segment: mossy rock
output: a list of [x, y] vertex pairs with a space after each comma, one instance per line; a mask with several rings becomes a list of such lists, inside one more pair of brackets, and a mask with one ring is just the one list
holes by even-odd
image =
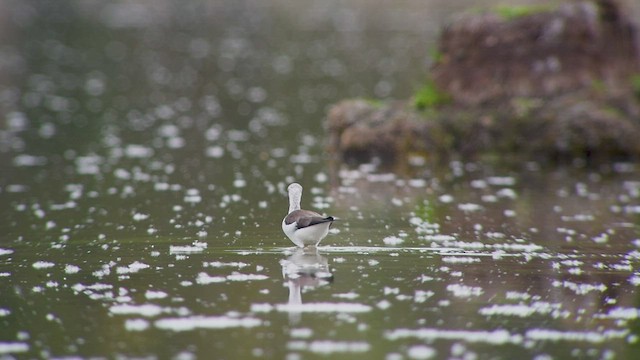
[[508, 158], [523, 162], [568, 160], [577, 158], [602, 161], [640, 159], [640, 91], [640, 58], [636, 44], [640, 44], [639, 31], [612, 0], [566, 2], [555, 8], [520, 9], [502, 17], [487, 13], [464, 19], [445, 28], [441, 36], [438, 57], [422, 87], [409, 100], [384, 103], [359, 100], [350, 100], [336, 104], [328, 114], [328, 128], [330, 135], [329, 149], [338, 159], [356, 164], [376, 160], [392, 168], [404, 168], [409, 157], [418, 154], [437, 161], [455, 158], [471, 160]]

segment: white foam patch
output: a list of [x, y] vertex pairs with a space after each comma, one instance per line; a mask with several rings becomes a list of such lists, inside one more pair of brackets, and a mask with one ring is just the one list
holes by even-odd
[[136, 144], [129, 144], [125, 149], [125, 155], [130, 158], [148, 158], [154, 155], [154, 150], [151, 148]]
[[[451, 242], [456, 240], [456, 237], [452, 236], [453, 235], [439, 234], [427, 234], [422, 237], [423, 239], [427, 241], [444, 242]], [[416, 229], [417, 232], [420, 233], [419, 229]]]
[[199, 284], [204, 285], [214, 283], [219, 283], [224, 282], [226, 281], [226, 277], [220, 276], [209, 276], [208, 274], [200, 272], [196, 278], [196, 283]]
[[621, 330], [606, 330], [597, 332], [593, 331], [562, 331], [547, 329], [531, 329], [526, 332], [526, 338], [531, 340], [542, 341], [572, 341], [594, 343], [601, 343], [612, 340], [625, 338], [629, 334], [629, 330], [625, 329]]
[[440, 195], [438, 199], [443, 203], [451, 203], [454, 201], [454, 197], [452, 195], [446, 194]]
[[178, 332], [183, 331], [189, 331], [197, 329], [217, 329], [240, 328], [250, 328], [262, 325], [262, 321], [259, 319], [249, 317], [243, 318], [237, 318], [225, 316], [194, 316], [190, 317], [168, 318], [158, 320], [153, 324], [160, 329]]
[[252, 304], [250, 310], [251, 312], [256, 313], [267, 313], [273, 311], [275, 307], [273, 305], [266, 303], [259, 303], [255, 304]]
[[86, 285], [79, 283], [77, 284], [76, 284], [71, 287], [74, 291], [78, 292], [89, 291], [104, 291], [109, 290], [113, 288], [113, 285], [109, 284], [101, 283], [97, 283], [90, 285]]
[[14, 157], [13, 162], [14, 166], [18, 167], [22, 167], [41, 166], [47, 164], [47, 158], [42, 156], [37, 156], [25, 154], [21, 154]]
[[416, 252], [441, 251], [441, 248], [421, 247], [401, 247], [381, 246], [377, 247], [361, 246], [321, 246], [317, 249], [322, 252], [333, 253], [351, 253], [355, 254], [370, 253], [384, 253], [397, 251], [410, 252]]
[[81, 270], [80, 267], [74, 265], [68, 264], [65, 267], [65, 273], [69, 274], [73, 274], [77, 273]]
[[222, 157], [224, 155], [225, 151], [221, 146], [211, 146], [207, 148], [206, 147], [205, 154], [207, 157], [218, 158]]
[[485, 343], [497, 345], [504, 344], [518, 344], [522, 343], [523, 339], [522, 335], [518, 334], [513, 334], [506, 330], [481, 331], [465, 330], [453, 330], [429, 328], [423, 328], [421, 329], [397, 329], [385, 333], [385, 337], [389, 340], [395, 340], [407, 338], [416, 338], [433, 341], [442, 339], [447, 340], [459, 340], [474, 343]]
[[25, 192], [29, 190], [29, 187], [25, 185], [21, 184], [9, 184], [4, 188], [6, 192], [12, 193], [16, 193]]
[[511, 291], [507, 291], [506, 295], [506, 299], [517, 300], [527, 300], [531, 298], [531, 295], [527, 293], [523, 292]]
[[204, 248], [196, 246], [176, 246], [172, 245], [171, 247], [170, 245], [170, 254], [174, 254], [197, 253], [201, 252], [205, 249]]
[[280, 304], [276, 305], [276, 310], [282, 312], [320, 312], [324, 313], [331, 312], [338, 312], [359, 313], [371, 311], [371, 306], [357, 303], [306, 303], [304, 304]]
[[143, 331], [149, 328], [149, 323], [147, 320], [143, 319], [127, 319], [125, 322], [124, 326], [126, 330], [131, 331]]
[[241, 268], [249, 266], [249, 264], [242, 262], [225, 262], [215, 261], [213, 262], [206, 262], [202, 265], [205, 267], [212, 267], [216, 268], [229, 267], [234, 267]]
[[539, 302], [535, 302], [530, 305], [522, 304], [514, 304], [494, 305], [482, 308], [478, 311], [481, 315], [490, 316], [508, 316], [527, 317], [536, 314], [546, 315], [550, 314], [555, 318], [561, 317], [565, 318], [570, 316], [570, 312], [566, 311], [561, 311], [561, 304], [553, 304], [541, 301]]
[[308, 328], [295, 328], [290, 330], [290, 336], [293, 338], [310, 338], [313, 334], [313, 330]]
[[442, 247], [447, 247], [465, 249], [473, 249], [478, 250], [487, 249], [487, 250], [491, 249], [524, 253], [531, 253], [540, 251], [544, 249], [543, 247], [535, 244], [511, 244], [507, 243], [487, 244], [477, 241], [471, 242], [455, 241], [455, 238], [448, 235], [436, 234], [438, 235], [431, 235], [423, 236], [424, 240], [437, 241]]
[[465, 212], [476, 212], [482, 210], [483, 208], [482, 206], [477, 204], [471, 203], [462, 203], [458, 205], [458, 209], [459, 209]]
[[427, 291], [421, 290], [416, 290], [414, 294], [414, 302], [418, 303], [422, 303], [427, 301], [426, 300], [436, 294], [435, 293], [435, 292], [428, 290]]
[[16, 342], [0, 342], [0, 354], [4, 354], [17, 353], [26, 352], [30, 349], [29, 348], [28, 344], [24, 343]]
[[270, 312], [274, 310], [282, 312], [331, 313], [360, 313], [372, 311], [372, 306], [356, 303], [328, 303], [330, 302], [323, 303], [319, 302], [317, 303], [291, 304], [281, 304], [273, 305], [265, 303], [261, 304], [251, 304], [251, 312]]
[[481, 261], [480, 258], [472, 257], [447, 256], [446, 256], [442, 258], [442, 261], [448, 263], [460, 264], [464, 264], [477, 263]]
[[269, 278], [268, 276], [260, 274], [250, 274], [234, 273], [230, 275], [224, 276], [211, 276], [203, 272], [198, 274], [196, 279], [196, 283], [203, 285], [214, 283], [221, 283], [227, 281], [246, 281], [265, 280]]
[[268, 276], [260, 274], [247, 274], [235, 273], [230, 275], [229, 275], [225, 278], [230, 281], [248, 281], [261, 280], [265, 280], [269, 278]]
[[145, 298], [148, 299], [162, 299], [167, 297], [169, 295], [165, 292], [161, 291], [147, 290], [145, 293]]
[[409, 348], [407, 352], [408, 357], [412, 359], [430, 359], [434, 357], [437, 353], [435, 349], [431, 347], [424, 345], [416, 345]]
[[202, 196], [198, 194], [188, 194], [184, 196], [183, 201], [187, 203], [194, 204], [200, 203], [202, 200]]
[[55, 264], [51, 262], [43, 261], [38, 261], [32, 264], [33, 268], [38, 269], [44, 269], [53, 267]]
[[563, 287], [571, 290], [578, 295], [584, 295], [592, 291], [603, 292], [607, 289], [607, 286], [601, 283], [597, 284], [575, 283], [568, 281], [553, 281], [552, 284], [555, 287]]
[[493, 176], [487, 178], [488, 183], [495, 186], [511, 186], [515, 185], [516, 181], [517, 180], [513, 177], [507, 176]]
[[151, 216], [149, 214], [139, 213], [134, 213], [133, 216], [133, 220], [136, 221], [142, 221], [147, 219]]
[[153, 317], [169, 311], [171, 310], [154, 304], [133, 305], [127, 304], [121, 304], [119, 305], [115, 305], [109, 308], [109, 312], [112, 314], [123, 315], [129, 315], [133, 314], [148, 317]]
[[405, 241], [401, 238], [396, 236], [390, 236], [383, 238], [384, 245], [396, 246], [401, 244]]
[[502, 189], [496, 192], [497, 196], [504, 198], [515, 199], [517, 198], [517, 193], [511, 189]]
[[13, 253], [14, 251], [10, 249], [6, 249], [0, 248], [0, 256], [4, 255], [8, 255]]
[[382, 310], [385, 310], [391, 307], [391, 303], [387, 300], [384, 299], [380, 301], [376, 304], [376, 307]]
[[116, 269], [116, 273], [119, 274], [125, 274], [136, 273], [141, 270], [151, 267], [147, 264], [136, 261], [132, 263], [125, 267], [117, 267]]
[[81, 175], [94, 175], [99, 174], [100, 170], [100, 166], [104, 161], [102, 157], [95, 155], [89, 155], [87, 156], [80, 156], [75, 159], [76, 168], [76, 172]]
[[634, 308], [629, 308], [618, 307], [611, 309], [605, 317], [609, 318], [618, 319], [623, 319], [627, 320], [636, 319], [640, 317], [640, 309]]
[[169, 253], [173, 255], [176, 254], [183, 254], [198, 253], [203, 251], [207, 248], [208, 244], [204, 242], [195, 241], [192, 245], [171, 245], [170, 248]]
[[351, 292], [347, 293], [340, 293], [334, 294], [331, 296], [338, 298], [348, 299], [351, 300], [355, 299], [359, 297], [359, 294], [358, 294], [354, 292]]
[[323, 340], [316, 340], [311, 342], [301, 341], [292, 341], [287, 344], [287, 348], [292, 351], [308, 351], [314, 353], [326, 355], [337, 353], [355, 353], [368, 352], [371, 348], [370, 343], [354, 341], [356, 342]]
[[463, 285], [461, 284], [449, 284], [446, 289], [451, 292], [452, 292], [454, 296], [458, 297], [462, 297], [479, 296], [484, 292], [482, 288]]
[[540, 251], [544, 249], [543, 247], [535, 244], [508, 244], [504, 243], [506, 244], [497, 244], [493, 245], [493, 248], [497, 249], [513, 251], [528, 253]]

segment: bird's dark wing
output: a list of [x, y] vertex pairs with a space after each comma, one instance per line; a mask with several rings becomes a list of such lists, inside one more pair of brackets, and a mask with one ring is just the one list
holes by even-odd
[[330, 216], [328, 217], [324, 217], [319, 214], [312, 211], [304, 210], [296, 210], [287, 215], [285, 219], [285, 224], [290, 224], [296, 222], [298, 229], [303, 228], [314, 225], [329, 222], [333, 222], [334, 218]]

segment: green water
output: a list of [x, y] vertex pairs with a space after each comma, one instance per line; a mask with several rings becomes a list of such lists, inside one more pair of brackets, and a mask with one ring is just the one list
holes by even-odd
[[[516, 170], [456, 161], [438, 170], [417, 170], [413, 177], [381, 173], [371, 166], [351, 169], [331, 163], [325, 152], [323, 121], [329, 105], [346, 97], [406, 98], [419, 87], [428, 67], [424, 57], [434, 43], [439, 27], [470, 4], [430, 2], [290, 2], [79, 2], [9, 1], [1, 4], [0, 66], [0, 359], [26, 358], [219, 359], [268, 358], [422, 359], [427, 358], [634, 358], [638, 357], [640, 169], [634, 164], [615, 163], [592, 170], [575, 165], [552, 169], [529, 163]], [[293, 180], [304, 185], [303, 206], [339, 218], [317, 251], [296, 251], [279, 226], [289, 205], [284, 189]]]

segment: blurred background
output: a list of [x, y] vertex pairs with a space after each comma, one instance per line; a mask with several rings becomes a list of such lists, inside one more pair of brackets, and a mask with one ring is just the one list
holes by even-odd
[[[3, 1], [1, 8], [0, 55], [0, 109], [3, 119], [0, 129], [0, 160], [3, 218], [18, 217], [8, 206], [13, 199], [28, 200], [29, 207], [67, 201], [71, 192], [78, 197], [77, 215], [88, 213], [82, 202], [94, 203], [93, 228], [126, 225], [134, 212], [153, 213], [154, 228], [192, 237], [205, 225], [189, 229], [168, 225], [174, 214], [173, 206], [185, 199], [198, 218], [232, 211], [228, 217], [237, 218], [235, 210], [220, 209], [238, 202], [258, 211], [260, 202], [271, 224], [272, 205], [281, 199], [284, 181], [304, 182], [326, 179], [323, 120], [330, 105], [344, 98], [407, 99], [423, 82], [440, 28], [461, 12], [478, 11], [497, 2], [402, 1], [397, 3], [360, 1], [347, 2], [247, 1], [207, 2], [147, 1]], [[3, 221], [5, 234], [24, 227]], [[72, 228], [78, 218], [65, 216], [58, 220]], [[147, 226], [135, 226], [144, 233]]]
[[[163, 354], [203, 356], [213, 349], [231, 359], [238, 354], [282, 358], [300, 347], [279, 339], [297, 326], [332, 340], [353, 332], [363, 346], [347, 347], [345, 352], [375, 349], [377, 354], [425, 354], [420, 341], [389, 339], [376, 343], [388, 329], [424, 325], [432, 315], [440, 324], [496, 329], [501, 320], [491, 321], [474, 311], [511, 285], [526, 293], [532, 280], [542, 299], [567, 297], [569, 315], [607, 313], [607, 297], [632, 307], [635, 287], [625, 280], [636, 273], [637, 262], [621, 255], [633, 251], [640, 193], [634, 164], [613, 164], [605, 174], [566, 168], [547, 174], [519, 174], [475, 164], [453, 164], [427, 178], [407, 179], [345, 168], [331, 169], [326, 155], [324, 121], [329, 106], [345, 98], [407, 99], [421, 86], [428, 71], [440, 29], [462, 13], [477, 12], [495, 5], [546, 4], [550, 1], [447, 0], [353, 1], [112, 1], [84, 0], [58, 1], [0, 0], [0, 341], [18, 342], [17, 349], [0, 345], [0, 356], [28, 351], [37, 358], [55, 355]], [[176, 339], [159, 332], [144, 333], [150, 323], [139, 312], [123, 321], [111, 304], [162, 302], [167, 306], [182, 306], [189, 313], [249, 314], [252, 299], [271, 304], [286, 301], [278, 260], [289, 243], [279, 227], [288, 205], [284, 189], [292, 180], [304, 184], [303, 206], [343, 218], [325, 245], [344, 246], [429, 246], [444, 239], [450, 248], [479, 241], [504, 242], [507, 249], [534, 243], [560, 259], [567, 246], [584, 240], [585, 266], [600, 262], [610, 274], [594, 281], [619, 284], [618, 295], [587, 292], [584, 308], [571, 303], [575, 293], [549, 282], [568, 274], [569, 265], [554, 267], [542, 257], [525, 269], [527, 282], [513, 278], [494, 284], [484, 271], [491, 254], [456, 273], [456, 259], [442, 266], [440, 256], [417, 253], [399, 257], [364, 255], [357, 250], [330, 258], [338, 284], [307, 296], [321, 302], [331, 298], [331, 293], [360, 294], [359, 301], [376, 311], [386, 309], [427, 282], [425, 268], [440, 274], [435, 307], [392, 308], [397, 323], [382, 313], [369, 313], [365, 319], [350, 315], [322, 317], [316, 322], [291, 325], [277, 314], [264, 314], [257, 331], [241, 330]], [[233, 271], [245, 261], [251, 270], [269, 278], [267, 285], [236, 282], [224, 288], [187, 288], [203, 270], [203, 261], [228, 261]], [[452, 299], [446, 281], [457, 283], [464, 273], [487, 292], [474, 303]], [[538, 325], [559, 322], [558, 328], [601, 329], [583, 316], [575, 322], [544, 318]], [[250, 258], [224, 253], [225, 249], [247, 251], [277, 247]], [[544, 350], [573, 356], [572, 348], [554, 344]], [[389, 265], [362, 282], [362, 273], [380, 263]], [[622, 2], [639, 20], [640, 2], [629, 0]], [[509, 259], [504, 269], [505, 276], [524, 266]], [[155, 269], [136, 279], [136, 262]], [[623, 351], [626, 333], [615, 338], [614, 351]], [[519, 354], [520, 347], [510, 346], [493, 354]], [[256, 341], [235, 353], [228, 345], [243, 348], [245, 336]], [[274, 339], [288, 345], [268, 353]], [[586, 354], [592, 343], [586, 341], [576, 354]], [[146, 295], [149, 289], [162, 291], [166, 296]], [[594, 357], [607, 355], [605, 346], [593, 353]], [[608, 262], [621, 262], [622, 268], [613, 271]], [[607, 260], [589, 256], [604, 253], [612, 255]], [[518, 322], [516, 329], [527, 329], [530, 324]], [[449, 353], [451, 342], [437, 349]], [[434, 235], [428, 240], [413, 233]], [[438, 306], [454, 305], [443, 313]], [[552, 269], [562, 272], [545, 278]]]

